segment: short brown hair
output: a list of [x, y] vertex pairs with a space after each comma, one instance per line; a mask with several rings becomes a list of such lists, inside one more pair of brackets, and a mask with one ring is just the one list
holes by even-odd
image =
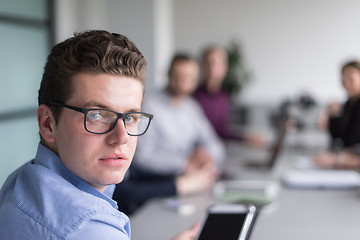
[[226, 49], [221, 47], [222, 46], [214, 45], [210, 45], [203, 49], [201, 56], [201, 61], [203, 62], [207, 59], [208, 55], [214, 52], [219, 52], [223, 53], [224, 57], [224, 59], [226, 62], [226, 64], [228, 60], [227, 58], [227, 54]]
[[341, 72], [344, 72], [345, 68], [350, 67], [356, 68], [359, 72], [360, 70], [360, 61], [354, 60], [353, 61], [349, 61], [343, 64], [342, 69], [341, 67]]
[[186, 53], [178, 53], [174, 55], [171, 61], [168, 71], [168, 75], [169, 77], [172, 73], [174, 69], [174, 66], [179, 62], [186, 62], [193, 61], [197, 63], [197, 60], [190, 55]]
[[[121, 75], [138, 79], [143, 83], [145, 78], [146, 66], [147, 65], [144, 57], [135, 45], [126, 36], [101, 30], [92, 30], [80, 33], [75, 33], [74, 36], [54, 46], [48, 58], [45, 66], [38, 97], [38, 104], [44, 104], [49, 105], [50, 101], [56, 101], [65, 103], [71, 96], [73, 92], [73, 77], [79, 73], [86, 73], [95, 74], [104, 73], [114, 75]], [[51, 106], [56, 121], [60, 113], [60, 108], [56, 106]]]

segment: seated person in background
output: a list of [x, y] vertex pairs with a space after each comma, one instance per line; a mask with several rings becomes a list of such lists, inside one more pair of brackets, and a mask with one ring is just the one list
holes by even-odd
[[314, 162], [323, 167], [352, 168], [359, 168], [359, 159], [358, 152], [356, 149], [360, 142], [360, 62], [356, 61], [350, 61], [343, 65], [341, 70], [343, 86], [347, 94], [348, 99], [345, 104], [335, 103], [330, 104], [325, 118], [322, 119], [320, 123], [322, 128], [327, 128], [331, 137], [330, 152], [320, 153], [314, 156]]
[[201, 108], [191, 96], [197, 85], [199, 74], [199, 67], [197, 61], [186, 55], [179, 55], [173, 57], [168, 73], [168, 83], [165, 90], [145, 97], [143, 105], [144, 111], [149, 111], [154, 114], [154, 119], [148, 132], [139, 140], [137, 150], [127, 180], [117, 186], [113, 197], [118, 203], [120, 209], [130, 215], [148, 199], [160, 197], [190, 194], [209, 190], [218, 176], [221, 164], [225, 156], [225, 148], [208, 121]]
[[222, 84], [226, 76], [228, 67], [227, 60], [227, 54], [225, 50], [216, 46], [205, 49], [202, 56], [202, 62], [203, 78], [200, 86], [195, 92], [193, 96], [200, 104], [204, 110], [206, 115], [220, 137], [224, 140], [239, 140], [257, 147], [262, 147], [264, 144], [264, 139], [260, 136], [256, 134], [233, 131], [230, 127], [230, 108], [231, 102], [229, 93], [222, 89]]
[[[144, 134], [150, 123], [151, 115], [141, 112], [141, 104], [143, 96], [146, 61], [135, 45], [124, 36], [103, 31], [89, 31], [74, 36], [54, 46], [47, 60], [39, 92], [37, 116], [40, 134], [40, 140], [36, 157], [13, 172], [6, 180], [0, 191], [0, 240], [19, 240], [58, 239], [77, 240], [90, 239], [94, 240], [113, 239], [125, 240], [130, 238], [130, 225], [129, 218], [118, 210], [116, 202], [111, 199], [115, 184], [122, 181], [134, 154], [138, 136]], [[177, 240], [192, 239], [199, 227], [193, 229], [177, 236]]]

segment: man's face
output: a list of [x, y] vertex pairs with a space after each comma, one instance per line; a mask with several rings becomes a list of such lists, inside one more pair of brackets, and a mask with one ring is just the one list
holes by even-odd
[[205, 77], [208, 81], [214, 81], [213, 85], [214, 84], [221, 84], [226, 75], [228, 66], [227, 63], [227, 59], [226, 52], [219, 50], [214, 50], [208, 54], [204, 62], [203, 68]]
[[[57, 152], [65, 166], [73, 173], [88, 183], [99, 191], [103, 191], [107, 185], [121, 182], [132, 160], [135, 150], [137, 141], [137, 137], [128, 135], [125, 128], [122, 119], [119, 119], [114, 129], [105, 134], [95, 134], [87, 132], [84, 127], [84, 114], [64, 107], [54, 130], [55, 144], [54, 150]], [[66, 104], [82, 108], [102, 108], [116, 111], [121, 113], [141, 110], [141, 105], [143, 93], [143, 86], [139, 80], [128, 77], [103, 74], [94, 75], [82, 73], [74, 76], [74, 91], [71, 98], [64, 103]]]
[[344, 69], [342, 73], [342, 82], [345, 89], [347, 93], [348, 97], [355, 97], [360, 95], [360, 72], [357, 68], [348, 66]]
[[193, 93], [196, 87], [198, 82], [199, 72], [199, 68], [198, 64], [194, 61], [180, 61], [176, 63], [175, 63], [173, 67], [172, 71], [169, 77], [169, 86], [173, 93], [177, 95], [178, 96], [187, 96]]

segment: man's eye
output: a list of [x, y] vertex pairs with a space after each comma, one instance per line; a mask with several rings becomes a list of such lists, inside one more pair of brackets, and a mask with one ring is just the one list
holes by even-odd
[[103, 116], [99, 113], [101, 112], [90, 112], [87, 117], [88, 117], [89, 120], [93, 121], [97, 121], [103, 118]]
[[134, 115], [127, 115], [124, 119], [125, 122], [130, 122], [128, 123], [132, 122], [136, 122], [138, 118]]

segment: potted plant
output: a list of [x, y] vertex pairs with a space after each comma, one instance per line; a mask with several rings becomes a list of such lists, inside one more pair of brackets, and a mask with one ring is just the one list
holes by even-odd
[[242, 51], [240, 44], [236, 41], [232, 41], [229, 46], [226, 50], [228, 55], [228, 69], [227, 74], [223, 83], [223, 88], [232, 96], [240, 94], [243, 89], [245, 85], [249, 83], [251, 79], [251, 74], [247, 67], [245, 63], [245, 58]]
[[[231, 97], [235, 98], [239, 96], [243, 90], [245, 86], [251, 81], [252, 76], [251, 72], [247, 68], [245, 62], [245, 58], [240, 45], [237, 41], [232, 41], [226, 49], [228, 56], [228, 71], [223, 83], [223, 89], [229, 93]], [[249, 107], [242, 104], [235, 104], [233, 107], [233, 121], [241, 125], [246, 125], [249, 121], [249, 113], [250, 115]]]

